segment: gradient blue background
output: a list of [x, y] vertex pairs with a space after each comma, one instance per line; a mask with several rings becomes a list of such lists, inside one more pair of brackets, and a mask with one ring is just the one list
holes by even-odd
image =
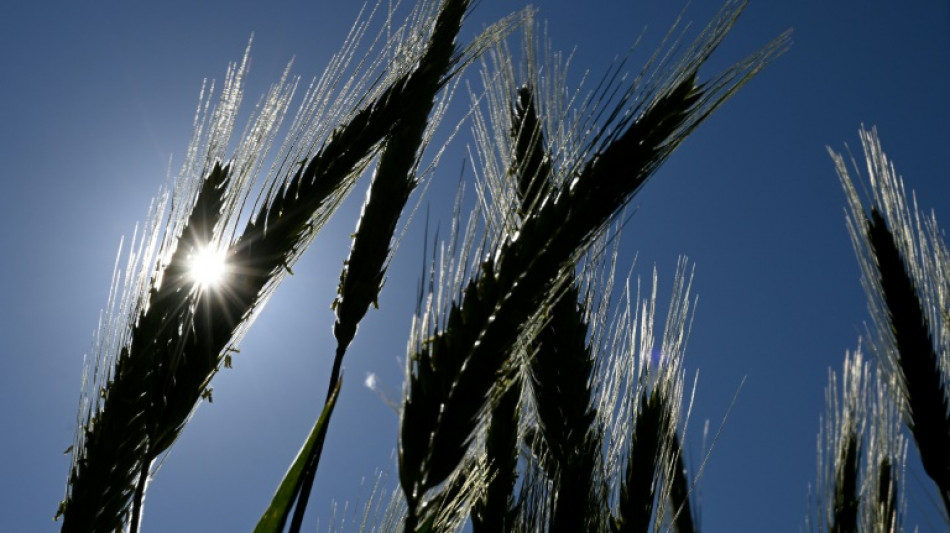
[[[741, 380], [746, 380], [700, 480], [700, 523], [704, 531], [799, 531], [808, 510], [808, 486], [815, 478], [815, 449], [828, 367], [839, 368], [846, 350], [855, 348], [868, 315], [843, 217], [844, 198], [824, 146], [858, 148], [858, 125], [879, 126], [885, 149], [926, 209], [935, 208], [944, 225], [950, 224], [947, 126], [950, 121], [950, 11], [945, 1], [878, 1], [759, 0], [752, 3], [710, 65], [720, 67], [741, 58], [788, 28], [794, 28], [794, 47], [742, 90], [687, 141], [634, 201], [638, 209], [625, 234], [625, 253], [639, 253], [638, 275], [657, 265], [665, 299], [679, 253], [697, 263], [696, 291], [700, 301], [687, 354], [689, 373], [700, 372], [688, 444], [689, 463], [694, 472], [702, 458], [701, 425], [719, 428]], [[294, 71], [307, 79], [321, 72], [358, 11], [357, 2], [134, 2], [5, 2], [0, 9], [0, 217], [0, 395], [0, 532], [58, 531], [51, 518], [64, 492], [82, 365], [108, 292], [117, 245], [141, 221], [169, 166], [179, 168], [202, 78], [223, 79], [226, 63], [239, 58], [252, 31], [256, 34], [245, 110], [295, 55]], [[360, 187], [277, 292], [248, 334], [233, 367], [214, 379], [214, 404], [202, 406], [150, 487], [144, 520], [144, 531], [250, 531], [317, 414], [331, 362], [331, 299], [363, 194]], [[365, 500], [379, 469], [389, 473], [383, 485], [394, 487], [397, 415], [361, 382], [372, 371], [396, 398], [401, 388], [406, 341], [422, 262], [420, 218], [398, 252], [379, 303], [364, 321], [345, 365], [345, 385], [331, 428], [311, 505], [325, 528], [333, 502]], [[577, 48], [574, 73], [589, 67], [595, 80], [647, 25], [644, 50], [652, 50], [681, 7], [677, 1], [538, 1], [556, 48]], [[907, 480], [913, 519], [925, 531], [944, 530], [926, 479], [912, 458]], [[443, 161], [426, 203], [441, 207], [454, 191], [466, 139], [461, 136]], [[485, 23], [522, 6], [520, 2], [483, 0], [462, 32], [467, 40]], [[701, 27], [720, 5], [703, 0], [690, 7], [687, 17]], [[460, 93], [457, 117], [469, 100]]]

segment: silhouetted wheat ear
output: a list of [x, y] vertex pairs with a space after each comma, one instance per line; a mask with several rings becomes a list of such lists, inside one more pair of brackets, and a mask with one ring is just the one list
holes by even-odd
[[165, 448], [160, 448], [167, 440], [166, 434], [174, 429], [162, 425], [161, 415], [166, 403], [167, 383], [182, 354], [181, 346], [189, 341], [190, 323], [200, 294], [188, 277], [188, 262], [191, 255], [209, 242], [220, 216], [228, 179], [229, 168], [216, 164], [202, 184], [177, 246], [167, 265], [150, 285], [148, 310], [143, 309], [131, 332], [131, 345], [123, 350], [118, 358], [109, 383], [100, 390], [101, 408], [85, 423], [83, 440], [70, 476], [70, 489], [63, 510], [63, 531], [110, 530], [125, 522], [125, 510], [137, 486], [142, 491], [152, 459]]
[[674, 433], [670, 442], [671, 454], [674, 459], [673, 467], [671, 471], [670, 490], [671, 507], [674, 514], [674, 530], [678, 533], [693, 533], [698, 531], [695, 525], [693, 505], [691, 503], [692, 483], [683, 458], [683, 449], [681, 439], [678, 434]]
[[869, 509], [865, 509], [866, 523], [871, 523], [876, 531], [885, 532], [899, 531], [906, 511], [905, 486], [905, 475], [907, 459], [908, 440], [901, 431], [901, 420], [896, 398], [891, 392], [896, 386], [885, 381], [895, 379], [892, 375], [878, 368], [874, 376], [873, 399], [872, 408], [869, 414], [872, 422], [869, 433], [868, 446], [867, 477], [870, 481]]
[[[501, 390], [501, 397], [492, 408], [485, 441], [485, 453], [489, 463], [490, 482], [472, 515], [473, 530], [477, 532], [514, 530], [521, 501], [516, 508], [514, 489], [518, 474], [518, 435], [521, 419], [519, 402], [522, 394], [522, 381], [520, 371], [516, 371], [513, 380], [499, 379], [495, 386]], [[497, 194], [506, 188], [519, 202], [517, 213], [522, 218], [542, 196], [542, 191], [549, 190], [549, 168], [544, 167], [544, 148], [543, 132], [539, 123], [530, 88], [523, 86], [510, 116], [508, 131], [511, 148], [511, 168], [506, 170], [507, 183], [491, 183], [485, 184]], [[476, 131], [476, 137], [485, 135], [485, 131]], [[501, 129], [504, 125], [495, 123], [494, 127]], [[534, 348], [527, 346], [525, 350], [532, 352]]]
[[873, 531], [882, 533], [900, 529], [902, 472], [906, 456], [906, 442], [901, 434], [897, 406], [881, 371], [871, 372], [871, 364], [865, 361], [860, 349], [846, 355], [840, 381], [834, 371], [829, 371], [829, 383], [825, 393], [827, 410], [818, 438], [818, 473], [814, 522], [807, 520], [811, 530], [838, 532]]
[[[550, 531], [574, 531], [597, 528], [596, 518], [604, 516], [594, 479], [600, 467], [601, 437], [592, 403], [591, 377], [594, 361], [587, 344], [588, 325], [578, 304], [579, 295], [571, 275], [566, 275], [562, 283], [567, 287], [551, 307], [550, 313], [541, 319], [542, 325], [529, 345], [531, 386], [541, 431], [557, 464], [557, 477], [554, 482]], [[527, 217], [545, 192], [555, 189], [546, 159], [545, 137], [534, 103], [534, 92], [528, 84], [518, 89], [511, 127], [516, 156], [512, 160], [512, 175], [521, 204], [519, 215]]]
[[[550, 495], [533, 502], [531, 492], [524, 492], [518, 504], [524, 530], [540, 529], [536, 516], [546, 515], [545, 529], [553, 531], [605, 530], [608, 513], [609, 476], [601, 458], [603, 433], [601, 418], [595, 410], [591, 385], [594, 358], [587, 344], [588, 326], [585, 315], [598, 312], [578, 306], [579, 293], [572, 275], [565, 274], [548, 310], [535, 316], [525, 336], [532, 402], [531, 424], [540, 424], [541, 431], [525, 428], [532, 436], [532, 446], [544, 448], [545, 466], [538, 474], [551, 481]], [[570, 160], [563, 152], [551, 154], [546, 145], [545, 126], [562, 133], [564, 124], [539, 116], [536, 95], [545, 84], [533, 62], [538, 46], [532, 39], [532, 27], [528, 25], [525, 32], [526, 82], [521, 82], [512, 70], [513, 63], [506, 49], [501, 48], [492, 55], [498, 73], [485, 72], [489, 120], [485, 120], [476, 112], [475, 129], [484, 190], [491, 194], [482, 203], [495, 207], [489, 225], [516, 234], [520, 231], [520, 222], [561, 185], [554, 173], [552, 162]], [[670, 454], [678, 461], [668, 473], [677, 479], [670, 482], [670, 496], [677, 526], [682, 532], [693, 529], [688, 498], [690, 486], [678, 447]], [[568, 114], [553, 99], [542, 102], [547, 114], [562, 118]], [[557, 65], [545, 64], [543, 71], [557, 73], [562, 68]], [[593, 342], [603, 334], [592, 330], [590, 337]], [[501, 126], [507, 119], [512, 123], [507, 133]], [[568, 139], [566, 146], [583, 145]], [[673, 485], [680, 490], [674, 499]], [[588, 294], [584, 299], [586, 305], [592, 296]], [[609, 359], [616, 354], [604, 353]]]
[[647, 531], [653, 516], [656, 491], [663, 462], [666, 455], [664, 451], [666, 441], [671, 438], [669, 430], [670, 425], [668, 408], [664, 406], [660, 390], [656, 389], [651, 392], [644, 392], [639, 400], [632, 440], [630, 444], [630, 453], [626, 466], [626, 471], [621, 488], [617, 515], [612, 525], [612, 530], [616, 532], [630, 532]]
[[678, 264], [670, 304], [662, 334], [658, 339], [656, 312], [658, 279], [655, 270], [650, 291], [642, 300], [638, 290], [635, 298], [626, 291], [609, 321], [603, 318], [600, 311], [592, 317], [593, 331], [606, 330], [606, 335], [592, 334], [594, 350], [599, 363], [596, 369], [598, 415], [605, 429], [604, 440], [606, 447], [601, 476], [607, 487], [611, 508], [605, 515], [604, 530], [619, 531], [663, 530], [691, 531], [694, 527], [689, 501], [693, 482], [684, 470], [678, 432], [686, 433], [689, 405], [684, 405], [684, 379], [683, 360], [691, 323], [693, 299], [690, 294], [692, 281], [686, 260], [681, 258]]
[[[112, 531], [127, 524], [136, 529], [151, 462], [169, 447], [200, 397], [210, 396], [206, 372], [188, 393], [193, 399], [183, 414], [176, 414], [181, 373], [195, 365], [216, 365], [224, 344], [212, 352], [195, 340], [208, 318], [209, 289], [200, 287], [186, 275], [189, 256], [203, 249], [221, 249], [246, 197], [258, 161], [263, 158], [281, 123], [295, 85], [285, 77], [272, 87], [248, 125], [256, 133], [241, 140], [230, 165], [221, 166], [242, 96], [250, 45], [240, 64], [231, 64], [218, 104], [212, 107], [213, 89], [206, 92], [204, 86], [195, 119], [195, 131], [177, 179], [153, 201], [146, 224], [133, 239], [124, 272], [117, 265], [109, 300], [94, 341], [93, 354], [86, 362], [67, 495], [59, 510], [63, 517], [63, 531]], [[128, 509], [134, 492], [135, 505]]]
[[836, 461], [836, 482], [833, 501], [833, 519], [831, 523], [830, 531], [834, 533], [856, 533], [858, 529], [858, 513], [860, 502], [858, 487], [860, 453], [858, 435], [854, 433], [848, 433], [845, 438]]
[[334, 367], [338, 368], [346, 348], [353, 338], [358, 324], [371, 304], [376, 304], [385, 274], [385, 264], [390, 254], [390, 246], [399, 218], [417, 182], [415, 174], [421, 150], [425, 144], [425, 134], [438, 91], [443, 87], [457, 53], [455, 41], [468, 5], [466, 1], [446, 1], [441, 7], [425, 52], [416, 68], [406, 79], [402, 91], [411, 97], [412, 106], [403, 110], [391, 133], [386, 137], [378, 165], [371, 182], [354, 237], [354, 241], [340, 277], [340, 284], [334, 306], [337, 318], [334, 327], [334, 333], [338, 343]]
[[[557, 470], [552, 490], [553, 508], [549, 530], [554, 531], [575, 531], [587, 528], [596, 528], [595, 519], [603, 515], [594, 480], [599, 466], [600, 444], [599, 431], [593, 426], [597, 416], [593, 411], [589, 384], [593, 362], [586, 345], [587, 325], [577, 303], [578, 295], [571, 276], [567, 274], [561, 283], [567, 287], [545, 316], [539, 317], [538, 330], [524, 348], [529, 352], [531, 382], [538, 419]], [[518, 198], [518, 218], [525, 218], [549, 192], [555, 189], [546, 155], [545, 136], [534, 103], [534, 93], [530, 85], [524, 85], [507, 98], [515, 101], [510, 118], [511, 158], [505, 174], [513, 195]], [[508, 473], [505, 478], [510, 493], [514, 478]], [[505, 184], [489, 184], [489, 188], [498, 192]], [[491, 431], [502, 431], [495, 428], [493, 411]], [[510, 433], [516, 430], [516, 425], [507, 427]], [[514, 454], [514, 448], [499, 453]], [[484, 153], [490, 147], [482, 147]]]
[[526, 322], [536, 315], [595, 236], [609, 222], [693, 128], [785, 46], [783, 38], [700, 87], [696, 83], [696, 72], [735, 21], [739, 9], [731, 3], [677, 64], [663, 66], [649, 84], [630, 89], [604, 129], [591, 134], [589, 159], [566, 172], [576, 172], [575, 178], [557, 181], [564, 184], [526, 217], [517, 235], [503, 238], [463, 287], [446, 289], [459, 296], [440, 310], [429, 305], [416, 329], [407, 360], [409, 372], [400, 433], [400, 481], [409, 503], [407, 529], [414, 528], [426, 492], [444, 481], [459, 465], [476, 429], [494, 382], [506, 363], [508, 351], [526, 327]]
[[531, 384], [541, 432], [547, 442], [552, 458], [557, 464], [557, 476], [554, 481], [555, 498], [551, 521], [551, 531], [575, 531], [592, 527], [598, 518], [605, 515], [598, 494], [604, 492], [596, 485], [597, 473], [600, 469], [601, 434], [593, 404], [590, 382], [594, 362], [586, 343], [587, 325], [582, 312], [578, 307], [578, 292], [572, 284], [552, 308], [547, 323], [538, 333], [530, 363]]
[[[416, 171], [421, 151], [427, 143], [426, 131], [435, 126], [428, 121], [438, 94], [448, 79], [453, 61], [458, 58], [455, 42], [468, 1], [449, 1], [442, 4], [434, 22], [434, 28], [418, 64], [401, 83], [400, 92], [411, 96], [412, 105], [404, 108], [384, 140], [376, 171], [372, 178], [354, 236], [354, 240], [340, 276], [338, 292], [333, 304], [337, 319], [333, 330], [337, 343], [328, 388], [328, 397], [338, 381], [345, 352], [355, 335], [358, 325], [371, 304], [376, 305], [383, 284], [390, 247], [398, 222], [411, 193], [417, 184]], [[323, 450], [322, 437], [315, 447], [303, 480], [303, 486], [290, 530], [297, 531], [301, 526], [315, 474], [315, 465]]]
[[473, 533], [487, 533], [499, 531], [511, 531], [514, 527], [516, 511], [515, 507], [514, 490], [517, 479], [518, 455], [518, 431], [520, 420], [522, 386], [520, 375], [510, 380], [499, 380], [505, 390], [490, 412], [490, 419], [486, 430], [484, 455], [487, 463], [489, 480], [483, 494], [478, 500], [473, 508], [471, 517]]
[[[408, 45], [402, 61], [385, 63], [378, 59], [361, 63], [361, 67], [386, 71], [379, 75], [353, 74], [335, 102], [330, 94], [358, 45], [362, 30], [352, 32], [342, 53], [332, 61], [323, 81], [307, 95], [283, 147], [279, 163], [263, 185], [256, 212], [240, 237], [233, 239], [235, 227], [252, 189], [251, 184], [288, 108], [295, 83], [284, 78], [271, 90], [249, 128], [255, 134], [244, 137], [235, 151], [230, 173], [216, 168], [210, 180], [232, 178], [225, 192], [223, 185], [202, 189], [202, 193], [223, 195], [213, 201], [193, 196], [196, 170], [223, 159], [240, 102], [247, 59], [229, 73], [221, 101], [208, 121], [208, 105], [199, 108], [194, 136], [176, 188], [167, 221], [163, 220], [169, 195], [160, 198], [120, 287], [118, 275], [110, 305], [113, 310], [101, 330], [97, 357], [87, 376], [67, 497], [61, 507], [64, 531], [111, 531], [128, 521], [127, 507], [137, 485], [140, 489], [136, 502], [142, 500], [151, 462], [171, 445], [201, 399], [210, 397], [209, 382], [227, 349], [239, 340], [255, 313], [339, 204], [379, 145], [405, 113], [412, 109], [420, 83], [408, 77], [416, 56]], [[228, 280], [218, 288], [196, 291], [172, 283], [185, 271], [179, 258], [171, 256], [177, 243], [180, 252], [201, 244], [226, 249]], [[515, 21], [508, 19], [486, 31], [488, 40], [504, 34]], [[210, 243], [188, 242], [192, 237], [206, 236], [209, 222], [220, 216]], [[218, 211], [212, 215], [196, 213], [194, 229], [184, 223], [192, 209], [204, 210], [213, 204]], [[417, 10], [418, 23], [424, 22], [425, 9]], [[288, 167], [287, 160], [301, 161], [296, 168]], [[453, 62], [466, 62], [472, 58], [452, 57]], [[389, 42], [389, 49], [399, 48], [398, 42]], [[137, 526], [138, 506], [132, 524]]]
[[921, 306], [915, 286], [907, 274], [907, 269], [884, 220], [876, 209], [872, 209], [868, 235], [876, 257], [885, 301], [888, 307], [896, 345], [910, 419], [909, 425], [920, 453], [925, 471], [938, 484], [946, 510], [950, 513], [950, 413], [946, 377], [942, 371], [940, 357], [935, 350], [928, 319]]
[[862, 278], [877, 336], [875, 346], [883, 367], [895, 377], [888, 380], [900, 396], [904, 419], [913, 436], [925, 470], [937, 485], [945, 510], [950, 513], [950, 368], [950, 338], [947, 334], [946, 310], [950, 301], [950, 253], [933, 215], [923, 220], [914, 204], [909, 205], [902, 181], [885, 155], [876, 132], [862, 129], [860, 133], [867, 164], [871, 198], [869, 207], [865, 207], [850, 177], [842, 156], [831, 152], [849, 203], [849, 229], [862, 272]]

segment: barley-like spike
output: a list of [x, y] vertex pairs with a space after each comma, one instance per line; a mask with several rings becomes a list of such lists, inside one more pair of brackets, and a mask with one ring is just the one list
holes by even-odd
[[522, 215], [530, 212], [540, 199], [544, 198], [553, 187], [551, 183], [551, 167], [547, 157], [543, 130], [535, 102], [535, 92], [530, 85], [525, 85], [518, 89], [517, 100], [512, 115], [511, 135], [514, 139], [513, 145], [515, 154], [510, 172], [517, 180], [517, 189], [520, 201], [520, 211]]
[[449, 305], [438, 324], [426, 317], [407, 358], [409, 375], [401, 423], [400, 456], [400, 480], [412, 514], [427, 491], [440, 483], [458, 467], [476, 428], [492, 386], [504, 365], [510, 348], [524, 330], [526, 322], [537, 313], [592, 238], [638, 190], [655, 169], [704, 118], [781, 49], [783, 39], [699, 88], [695, 83], [695, 73], [733, 22], [735, 13], [727, 10], [682, 62], [646, 90], [632, 91], [623, 106], [634, 100], [641, 103], [621, 121], [619, 130], [599, 139], [607, 139], [578, 173], [532, 212], [515, 235], [508, 236], [461, 291], [460, 297]]
[[876, 208], [872, 208], [867, 227], [868, 238], [877, 261], [883, 297], [887, 306], [898, 355], [905, 399], [910, 417], [908, 424], [919, 450], [924, 469], [937, 485], [946, 510], [950, 513], [950, 409], [948, 405], [948, 392], [941, 369], [939, 355], [935, 352], [930, 324], [919, 299], [917, 289], [909, 276], [904, 260], [882, 215]]
[[530, 363], [531, 384], [540, 428], [557, 465], [550, 531], [575, 531], [596, 528], [591, 521], [601, 515], [597, 498], [598, 491], [595, 483], [601, 449], [601, 436], [593, 406], [590, 382], [593, 368], [593, 359], [586, 341], [588, 326], [578, 305], [578, 291], [572, 283], [551, 309], [547, 322], [534, 340], [534, 353]]
[[900, 500], [896, 481], [895, 468], [890, 459], [886, 457], [880, 460], [878, 470], [877, 489], [876, 500], [871, 502], [877, 506], [878, 512], [875, 517], [877, 523], [881, 524], [884, 531], [896, 531], [898, 520], [898, 503]]
[[177, 246], [161, 276], [152, 281], [148, 303], [131, 332], [132, 343], [119, 354], [111, 381], [103, 392], [102, 408], [86, 424], [86, 434], [80, 459], [74, 466], [70, 476], [70, 490], [63, 512], [63, 531], [110, 531], [116, 522], [124, 522], [125, 511], [134, 494], [138, 494], [133, 508], [132, 521], [136, 526], [151, 461], [159, 454], [160, 416], [166, 401], [164, 385], [181, 358], [182, 330], [186, 331], [198, 293], [186, 277], [188, 259], [197, 247], [205, 245], [220, 217], [230, 168], [216, 164], [210, 174], [204, 179]]
[[[926, 472], [936, 483], [945, 511], [950, 513], [950, 395], [950, 357], [947, 314], [950, 279], [950, 253], [933, 214], [925, 218], [918, 212], [915, 198], [909, 198], [902, 180], [884, 153], [876, 129], [867, 130], [862, 127], [860, 132], [868, 173], [870, 200], [868, 208], [850, 178], [844, 158], [830, 150], [849, 205], [848, 227], [862, 273], [862, 281], [875, 327], [876, 342], [872, 345], [886, 374], [885, 382], [899, 405], [904, 421], [915, 441]], [[904, 444], [894, 437], [886, 455], [895, 463], [903, 461], [899, 450]]]
[[900, 431], [899, 413], [892, 388], [894, 384], [885, 382], [893, 376], [887, 371], [871, 372], [871, 363], [865, 361], [860, 348], [845, 357], [839, 391], [838, 375], [829, 371], [829, 384], [826, 390], [827, 413], [819, 433], [817, 495], [815, 523], [808, 522], [812, 530], [833, 532], [856, 531], [891, 532], [900, 530], [902, 506], [901, 492], [902, 475], [906, 458], [906, 440]]
[[485, 439], [485, 457], [489, 470], [489, 480], [483, 495], [475, 504], [471, 517], [473, 533], [487, 533], [512, 530], [514, 525], [514, 490], [517, 478], [518, 455], [517, 446], [518, 429], [520, 416], [521, 380], [519, 375], [515, 375], [511, 380], [500, 379], [498, 386], [505, 387], [505, 391], [492, 408]]
[[[330, 376], [328, 395], [335, 388], [347, 347], [355, 336], [358, 325], [371, 304], [376, 304], [385, 277], [386, 263], [397, 224], [411, 193], [417, 184], [415, 173], [425, 141], [425, 130], [430, 126], [428, 120], [438, 93], [446, 81], [456, 49], [455, 40], [461, 27], [462, 17], [468, 6], [468, 0], [451, 0], [443, 3], [434, 23], [434, 29], [418, 67], [409, 74], [401, 88], [409, 105], [402, 109], [396, 123], [385, 140], [376, 171], [370, 184], [349, 255], [344, 264], [334, 308], [336, 313], [334, 332], [337, 344]], [[316, 470], [308, 465], [292, 523], [292, 531], [300, 529]], [[313, 449], [313, 461], [319, 458], [324, 443], [322, 438]]]
[[653, 514], [659, 472], [663, 455], [664, 441], [668, 439], [665, 431], [668, 426], [668, 411], [663, 405], [660, 388], [656, 388], [650, 392], [644, 391], [639, 400], [635, 418], [635, 425], [621, 488], [617, 514], [612, 523], [612, 531], [617, 533], [640, 532], [648, 531]]
[[818, 481], [819, 506], [817, 520], [818, 530], [832, 532], [856, 532], [863, 520], [859, 515], [861, 496], [858, 491], [862, 484], [861, 458], [864, 451], [865, 428], [870, 408], [868, 404], [870, 380], [868, 366], [864, 361], [861, 351], [846, 354], [839, 388], [839, 381], [836, 373], [829, 370], [829, 383], [825, 391], [827, 413], [824, 418], [818, 441]]
[[[474, 510], [472, 520], [474, 531], [509, 531], [514, 525], [514, 487], [517, 475], [517, 429], [520, 416], [516, 410], [521, 394], [521, 384], [520, 375], [516, 375], [512, 384], [502, 378], [495, 386], [505, 390], [497, 404], [493, 407], [486, 435], [485, 450], [491, 474], [486, 493]], [[526, 85], [519, 90], [518, 99], [512, 111], [510, 133], [513, 150], [511, 167], [508, 172], [514, 180], [520, 202], [519, 215], [524, 216], [549, 188], [550, 168], [545, 166], [543, 133], [536, 113], [531, 89]]]
[[[403, 89], [411, 98], [412, 106], [404, 108], [392, 133], [386, 140], [361, 213], [350, 254], [341, 273], [338, 294], [334, 304], [337, 316], [334, 333], [338, 343], [334, 367], [338, 368], [347, 347], [354, 337], [358, 324], [372, 303], [376, 302], [385, 274], [385, 264], [398, 220], [410, 195], [417, 183], [415, 172], [424, 142], [424, 135], [437, 93], [444, 84], [455, 54], [455, 42], [468, 1], [447, 1], [442, 7], [435, 21], [435, 27], [426, 50], [419, 63], [419, 67], [410, 74]], [[331, 388], [333, 377], [339, 372], [331, 372]]]
[[683, 457], [683, 450], [681, 440], [678, 434], [674, 432], [670, 441], [671, 454], [673, 455], [673, 467], [670, 473], [671, 477], [669, 490], [672, 507], [675, 514], [673, 522], [675, 533], [694, 533], [698, 531], [694, 525], [693, 509], [690, 502], [691, 484]]
[[853, 429], [844, 436], [841, 444], [842, 448], [838, 452], [835, 467], [836, 472], [833, 505], [833, 512], [829, 529], [830, 533], [858, 533], [858, 515], [860, 500], [858, 491], [859, 487], [859, 468], [860, 449], [859, 436]]

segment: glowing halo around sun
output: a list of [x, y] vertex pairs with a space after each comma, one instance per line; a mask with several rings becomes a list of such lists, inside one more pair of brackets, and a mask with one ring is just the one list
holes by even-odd
[[212, 247], [205, 247], [198, 250], [191, 258], [189, 262], [188, 274], [191, 279], [201, 289], [214, 288], [221, 284], [227, 272], [226, 256], [224, 251], [220, 251]]

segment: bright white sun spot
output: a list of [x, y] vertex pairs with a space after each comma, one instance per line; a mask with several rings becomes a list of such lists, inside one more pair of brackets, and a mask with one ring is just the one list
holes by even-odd
[[194, 283], [203, 288], [210, 288], [220, 284], [226, 273], [226, 267], [225, 252], [216, 250], [212, 247], [202, 248], [193, 255], [190, 261], [189, 268], [189, 275]]

